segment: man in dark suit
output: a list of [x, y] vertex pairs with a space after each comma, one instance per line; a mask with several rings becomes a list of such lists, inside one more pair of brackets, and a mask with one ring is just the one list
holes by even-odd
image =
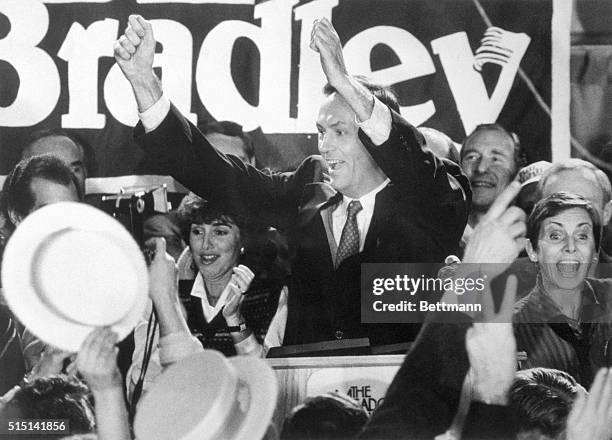
[[[288, 234], [293, 259], [286, 324], [283, 333], [285, 345], [368, 336], [373, 346], [411, 340], [416, 334], [417, 326], [362, 324], [360, 317], [360, 262], [442, 262], [447, 255], [455, 253], [467, 219], [467, 209], [463, 194], [450, 186], [445, 164], [423, 148], [423, 137], [416, 129], [382, 102], [390, 96], [386, 90], [350, 76], [345, 69], [341, 43], [332, 25], [325, 19], [314, 21], [311, 48], [319, 53], [328, 84], [317, 119], [320, 156], [308, 157], [295, 172], [272, 175], [262, 173], [231, 155], [225, 155], [215, 150], [198, 130], [184, 118], [162, 93], [161, 86], [152, 69], [155, 46], [151, 25], [139, 16], [130, 16], [128, 29], [115, 45], [115, 58], [134, 91], [144, 131], [138, 126], [137, 136], [149, 155], [163, 165], [163, 171], [172, 175], [202, 197], [231, 205]], [[451, 170], [461, 179], [466, 179], [456, 170]]]

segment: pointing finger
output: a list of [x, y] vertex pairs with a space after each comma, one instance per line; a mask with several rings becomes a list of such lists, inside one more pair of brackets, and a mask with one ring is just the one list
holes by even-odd
[[481, 221], [489, 221], [497, 219], [503, 214], [513, 201], [520, 192], [520, 184], [516, 181], [512, 181], [496, 199], [493, 203], [489, 210], [485, 215]]

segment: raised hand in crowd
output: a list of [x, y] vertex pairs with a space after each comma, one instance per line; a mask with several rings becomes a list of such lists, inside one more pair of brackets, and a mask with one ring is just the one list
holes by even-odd
[[153, 61], [155, 52], [156, 42], [154, 37], [152, 25], [140, 15], [130, 15], [128, 19], [128, 25], [124, 33], [114, 44], [114, 54], [117, 63], [133, 88], [139, 111], [143, 112], [157, 102], [162, 95], [161, 85], [153, 70]]
[[[223, 315], [228, 325], [233, 326], [239, 325], [244, 319], [240, 311], [240, 307], [244, 299], [244, 293], [249, 290], [250, 285], [254, 278], [254, 273], [246, 265], [239, 265], [233, 268], [233, 273], [230, 281], [224, 289], [229, 291], [227, 298], [227, 301], [223, 309]], [[226, 293], [224, 292], [222, 296]]]
[[159, 237], [155, 237], [146, 242], [149, 245], [153, 245], [155, 250], [154, 257], [149, 267], [149, 295], [157, 312], [160, 328], [160, 336], [165, 336], [171, 333], [185, 332], [190, 333], [187, 324], [183, 316], [179, 298], [178, 297], [178, 272], [175, 261], [170, 255], [166, 253], [166, 246], [165, 239]]
[[483, 322], [475, 322], [468, 330], [466, 334], [466, 348], [470, 364], [468, 377], [472, 385], [472, 399], [489, 404], [506, 405], [510, 388], [513, 382], [517, 367], [516, 350], [516, 342], [513, 331], [512, 321], [513, 309], [516, 298], [517, 288], [517, 278], [512, 274], [506, 282], [503, 300], [498, 313], [495, 312], [492, 294], [489, 285], [483, 292]]
[[[496, 199], [488, 211], [474, 229], [472, 236], [465, 249], [463, 261], [459, 264], [454, 260], [447, 259], [447, 266], [439, 271], [439, 276], [443, 277], [474, 278], [485, 278], [489, 281], [504, 272], [518, 256], [524, 245], [524, 236], [526, 232], [525, 213], [520, 208], [510, 205], [520, 191], [520, 185], [516, 182], [511, 182]], [[464, 296], [458, 296], [452, 289], [445, 292], [441, 301], [448, 304], [455, 304], [461, 301], [468, 303], [480, 302], [482, 300], [492, 301], [490, 295], [482, 295], [478, 292], [468, 290]], [[486, 304], [483, 304], [483, 312], [486, 308]], [[465, 312], [470, 315], [474, 315], [473, 312]]]
[[598, 371], [588, 395], [581, 390], [578, 396], [567, 419], [566, 440], [579, 440], [583, 439], [596, 440], [607, 440], [612, 439], [612, 371], [607, 368], [603, 368]]
[[116, 346], [117, 340], [117, 335], [108, 328], [100, 328], [93, 331], [84, 341], [76, 361], [77, 368], [93, 393], [101, 392], [118, 387], [121, 388], [121, 377], [116, 364], [116, 355], [118, 350]]
[[524, 238], [526, 231], [526, 216], [523, 210], [515, 206], [510, 206], [512, 202], [520, 192], [520, 184], [515, 180], [507, 186], [494, 202], [488, 211], [477, 225], [465, 250], [463, 263], [481, 264], [486, 263], [496, 263], [502, 271], [514, 261], [524, 246]]
[[348, 75], [344, 60], [340, 38], [330, 22], [327, 18], [314, 20], [311, 35], [310, 48], [320, 54], [321, 63], [324, 73], [330, 84], [334, 86], [341, 83]]
[[95, 403], [95, 411], [98, 440], [126, 440], [131, 439], [127, 413], [124, 402], [121, 376], [117, 364], [117, 335], [108, 328], [99, 328], [91, 332], [83, 343], [77, 357], [76, 363], [77, 367], [93, 394]]
[[371, 93], [348, 74], [344, 61], [341, 42], [339, 37], [333, 26], [326, 17], [314, 21], [311, 33], [311, 40], [310, 47], [320, 55], [320, 60], [323, 71], [330, 85], [333, 86], [348, 103], [356, 114], [358, 119], [362, 121], [368, 120], [372, 113], [374, 106], [374, 101]]

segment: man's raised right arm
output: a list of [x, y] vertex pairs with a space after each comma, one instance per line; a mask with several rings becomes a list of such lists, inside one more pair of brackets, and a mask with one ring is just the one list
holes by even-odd
[[191, 190], [204, 198], [234, 204], [238, 208], [261, 212], [261, 207], [266, 207], [266, 217], [262, 221], [278, 228], [283, 228], [290, 224], [297, 210], [303, 187], [317, 178], [318, 163], [305, 163], [297, 172], [274, 175], [265, 174], [243, 163], [236, 157], [220, 153], [211, 145], [197, 128], [183, 117], [164, 95], [161, 84], [153, 70], [153, 61], [156, 43], [151, 24], [139, 15], [130, 15], [128, 27], [114, 45], [115, 59], [133, 90], [144, 132], [139, 126], [136, 130], [136, 140], [143, 145], [148, 156], [152, 158], [159, 174], [170, 174]]

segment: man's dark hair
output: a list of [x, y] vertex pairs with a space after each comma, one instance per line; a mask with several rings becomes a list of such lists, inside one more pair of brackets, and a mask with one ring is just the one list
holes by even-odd
[[364, 408], [352, 399], [331, 393], [308, 398], [303, 404], [296, 407], [292, 410], [289, 416], [285, 419], [280, 439], [329, 439], [352, 438], [359, 433], [369, 418]]
[[579, 390], [584, 390], [571, 375], [559, 370], [543, 368], [533, 368], [518, 372], [510, 392], [510, 404], [515, 414], [515, 419], [518, 424], [519, 432], [534, 431], [555, 439], [566, 427], [566, 421]]
[[72, 183], [76, 189], [79, 199], [83, 198], [77, 181], [70, 168], [59, 159], [51, 154], [43, 154], [21, 160], [12, 170], [7, 177], [4, 183], [0, 200], [0, 211], [6, 221], [6, 229], [10, 231], [14, 230], [15, 225], [11, 222], [9, 213], [13, 213], [22, 218], [26, 217], [31, 211], [35, 202], [35, 197], [31, 189], [31, 183], [33, 179], [38, 178], [68, 186]]
[[547, 197], [539, 201], [534, 207], [527, 221], [527, 231], [526, 236], [530, 241], [534, 249], [537, 249], [540, 229], [542, 224], [545, 219], [556, 216], [560, 213], [573, 208], [583, 208], [589, 215], [593, 225], [593, 231], [596, 251], [599, 247], [602, 229], [598, 212], [589, 201], [580, 196], [566, 192], [558, 192]]
[[88, 387], [78, 379], [60, 375], [36, 379], [22, 387], [8, 403], [2, 412], [0, 419], [68, 419], [69, 432], [62, 435], [83, 434], [94, 431], [95, 427], [94, 409]]
[[255, 156], [255, 148], [253, 140], [248, 134], [244, 132], [241, 125], [231, 121], [213, 121], [198, 127], [203, 134], [217, 133], [233, 137], [239, 137], [243, 142], [247, 159], [252, 160]]
[[[363, 86], [384, 104], [396, 112], [400, 114], [400, 108], [398, 99], [395, 93], [389, 88], [373, 82], [363, 75], [353, 76], [356, 81]], [[338, 91], [330, 84], [328, 82], [323, 88], [323, 95], [328, 96]]]
[[522, 151], [519, 137], [513, 132], [506, 130], [501, 124], [495, 123], [479, 124], [463, 141], [460, 153], [460, 160], [463, 160], [465, 154], [466, 148], [474, 137], [477, 134], [484, 131], [496, 131], [506, 135], [513, 143], [514, 165], [515, 163], [515, 173], [526, 165], [526, 159], [523, 151]]
[[82, 152], [84, 160], [83, 165], [86, 171], [86, 175], [89, 177], [95, 175], [96, 165], [95, 154], [93, 149], [90, 144], [81, 137], [74, 133], [60, 128], [56, 128], [52, 129], [44, 129], [35, 131], [29, 135], [27, 142], [22, 150], [22, 155], [31, 146], [39, 140], [50, 137], [65, 137], [71, 140], [75, 144], [77, 145]]

